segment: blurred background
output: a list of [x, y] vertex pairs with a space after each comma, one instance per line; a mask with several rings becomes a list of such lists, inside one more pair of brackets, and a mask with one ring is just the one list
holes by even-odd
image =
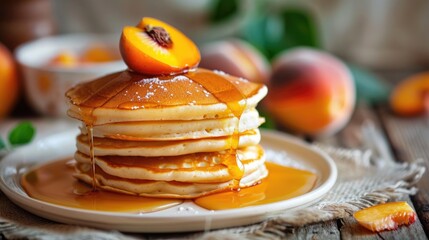
[[[294, 109], [287, 98], [290, 84], [295, 84], [294, 79], [316, 79], [305, 88], [324, 89], [320, 95], [325, 94], [326, 106], [314, 105], [304, 101], [302, 106], [297, 103], [300, 109], [309, 108], [301, 114], [321, 108], [328, 109], [320, 122], [308, 129], [294, 129], [309, 134], [333, 132], [330, 123], [339, 120], [338, 126], [343, 125], [353, 112], [354, 105], [363, 101], [369, 104], [386, 104], [394, 86], [415, 73], [426, 71], [429, 65], [429, 2], [422, 0], [403, 1], [397, 0], [300, 0], [159, 0], [155, 1], [113, 0], [19, 0], [3, 0], [0, 4], [0, 43], [5, 48], [0, 48], [0, 84], [1, 118], [45, 116], [58, 117], [64, 115], [64, 108], [57, 106], [63, 99], [65, 89], [82, 80], [86, 80], [126, 67], [122, 64], [103, 67], [95, 65], [120, 61], [117, 46], [123, 26], [137, 24], [143, 16], [155, 17], [176, 27], [196, 42], [202, 53], [201, 66], [221, 70], [259, 82], [263, 82], [271, 87], [268, 99], [265, 103], [268, 123], [294, 128], [294, 120], [287, 116], [290, 112], [281, 109]], [[114, 50], [104, 50], [90, 41], [101, 41], [109, 39], [107, 46]], [[304, 62], [311, 67], [292, 67], [296, 62]], [[80, 53], [78, 65], [74, 63], [73, 56]], [[12, 56], [13, 64], [6, 60]], [[88, 43], [85, 47], [78, 43]], [[287, 95], [281, 100], [279, 95]], [[22, 47], [35, 42], [32, 46]], [[84, 38], [72, 38], [77, 35]]]

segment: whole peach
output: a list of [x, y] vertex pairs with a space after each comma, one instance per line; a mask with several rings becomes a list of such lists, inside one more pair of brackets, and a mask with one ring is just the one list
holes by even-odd
[[268, 62], [264, 56], [255, 48], [246, 42], [238, 39], [231, 39], [227, 40], [213, 42], [203, 46], [201, 49], [202, 58], [199, 66], [203, 68], [214, 70], [219, 70], [235, 76], [247, 79], [252, 82], [267, 83], [270, 72], [270, 67]]
[[347, 67], [339, 60], [333, 56], [327, 53], [313, 49], [305, 48], [297, 48], [297, 49], [286, 51], [280, 54], [273, 62], [273, 72], [269, 84], [269, 92], [264, 104], [267, 109], [279, 124], [295, 132], [314, 136], [332, 134], [338, 131], [347, 123], [353, 112], [355, 101], [355, 86], [351, 75]]
[[18, 80], [15, 63], [11, 53], [5, 46], [0, 43], [0, 119], [6, 116], [11, 110], [15, 103], [17, 99], [18, 93]]

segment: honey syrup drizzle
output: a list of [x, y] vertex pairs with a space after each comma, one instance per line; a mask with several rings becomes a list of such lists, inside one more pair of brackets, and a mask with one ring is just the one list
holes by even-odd
[[[93, 106], [94, 102], [98, 102], [98, 107], [102, 107], [129, 86], [123, 83], [121, 76], [123, 75], [116, 73], [104, 77], [105, 79], [110, 80], [112, 75], [116, 77], [111, 81], [109, 81], [105, 84], [101, 86], [97, 85], [94, 92], [90, 94], [87, 98], [81, 100], [79, 106]], [[97, 107], [91, 107], [89, 108], [82, 108], [83, 113], [82, 114], [83, 118], [82, 121], [84, 122], [88, 136], [88, 142], [90, 149], [90, 157], [92, 176], [92, 190], [93, 192], [97, 191], [96, 167], [94, 147], [93, 125], [96, 119], [93, 113]], [[114, 94], [104, 95], [105, 91]], [[105, 81], [100, 82], [105, 83]]]
[[95, 191], [97, 190], [96, 173], [96, 167], [94, 149], [94, 143], [93, 130], [93, 126], [91, 125], [85, 125], [87, 129], [88, 134], [88, 138], [90, 150], [90, 156], [92, 175], [92, 190]]
[[[93, 129], [93, 125], [96, 120], [93, 113], [96, 107], [92, 107], [88, 108], [81, 108], [82, 113], [81, 116], [83, 117], [82, 122], [83, 120], [88, 136], [88, 142], [90, 149], [90, 157], [92, 176], [92, 192], [98, 191], [97, 190], [96, 170], [95, 166], [96, 164], [95, 160], [94, 143]], [[116, 88], [120, 84], [116, 77], [115, 81], [111, 81], [99, 88], [94, 92], [88, 95], [91, 95], [85, 99], [81, 99], [79, 106], [85, 106], [87, 105], [91, 107], [94, 96], [97, 96], [103, 89], [108, 88]], [[101, 106], [102, 106], [111, 100], [116, 94], [113, 94], [109, 96], [102, 96], [105, 98], [101, 102]], [[126, 88], [126, 86], [122, 86], [121, 91]], [[98, 101], [102, 97], [95, 97]], [[112, 75], [108, 75], [109, 78]]]
[[[200, 71], [190, 72], [187, 75], [191, 80], [199, 84], [214, 96], [218, 101], [226, 104], [229, 111], [237, 118], [237, 122], [234, 128], [233, 134], [229, 137], [229, 150], [230, 152], [224, 160], [223, 163], [227, 166], [229, 171], [233, 178], [231, 188], [235, 190], [239, 190], [239, 183], [244, 174], [243, 164], [241, 162], [237, 153], [237, 150], [239, 146], [240, 136], [239, 132], [240, 120], [243, 113], [247, 105], [246, 97], [244, 95], [236, 86], [223, 77], [220, 78], [218, 74], [207, 70], [198, 70]], [[240, 101], [244, 101], [244, 104], [240, 104]]]

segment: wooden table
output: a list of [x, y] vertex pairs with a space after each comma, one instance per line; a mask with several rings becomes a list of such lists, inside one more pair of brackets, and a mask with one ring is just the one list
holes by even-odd
[[[396, 116], [390, 112], [386, 106], [370, 107], [363, 104], [359, 104], [351, 120], [345, 128], [337, 134], [331, 137], [316, 140], [336, 146], [352, 148], [368, 148], [372, 149], [374, 153], [382, 157], [388, 158], [398, 162], [412, 162], [423, 159], [428, 169], [429, 163], [429, 118], [424, 116], [413, 118], [403, 118]], [[296, 229], [292, 229], [287, 232], [287, 239], [399, 239], [428, 239], [429, 231], [429, 175], [427, 171], [418, 184], [419, 192], [414, 196], [401, 199], [409, 202], [415, 209], [418, 215], [417, 221], [413, 224], [407, 227], [403, 226], [396, 230], [377, 233], [373, 233], [363, 228], [351, 217], [334, 221], [306, 226]]]

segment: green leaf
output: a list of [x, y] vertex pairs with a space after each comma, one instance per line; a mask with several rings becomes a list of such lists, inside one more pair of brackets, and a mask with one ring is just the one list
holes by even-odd
[[306, 9], [296, 8], [285, 8], [280, 14], [264, 15], [254, 17], [244, 28], [242, 34], [243, 38], [260, 50], [268, 59], [271, 59], [284, 50], [300, 46], [306, 46], [316, 48], [320, 48], [320, 43], [319, 36], [316, 24], [311, 14]]
[[355, 82], [357, 102], [364, 101], [370, 104], [375, 104], [385, 102], [387, 102], [390, 91], [391, 90], [389, 86], [381, 81], [378, 77], [367, 71], [357, 66], [351, 64], [347, 64], [348, 67], [352, 75]]
[[269, 59], [270, 55], [267, 48], [267, 38], [266, 33], [268, 17], [264, 16], [255, 16], [250, 20], [242, 30], [241, 34], [243, 39], [247, 41], [259, 50], [263, 54]]
[[260, 107], [258, 107], [258, 111], [261, 117], [262, 117], [266, 120], [265, 121], [260, 127], [266, 129], [276, 129], [276, 125], [274, 120], [273, 119], [265, 110]]
[[8, 139], [11, 145], [13, 146], [25, 144], [30, 142], [33, 138], [35, 133], [35, 129], [31, 123], [32, 122], [25, 121], [18, 124], [18, 125], [13, 128], [9, 134], [9, 138]]
[[0, 150], [2, 150], [6, 148], [6, 146], [4, 141], [1, 137], [0, 140]]
[[237, 13], [239, 8], [239, 5], [238, 0], [215, 0], [217, 1], [213, 1], [213, 6], [209, 16], [210, 16], [210, 21], [214, 23], [218, 23], [223, 21], [231, 17]]
[[320, 44], [316, 24], [309, 12], [303, 9], [293, 8], [289, 8], [291, 9], [286, 9], [282, 12], [281, 17], [285, 27], [284, 31], [284, 44], [290, 48], [298, 46], [320, 47]]

